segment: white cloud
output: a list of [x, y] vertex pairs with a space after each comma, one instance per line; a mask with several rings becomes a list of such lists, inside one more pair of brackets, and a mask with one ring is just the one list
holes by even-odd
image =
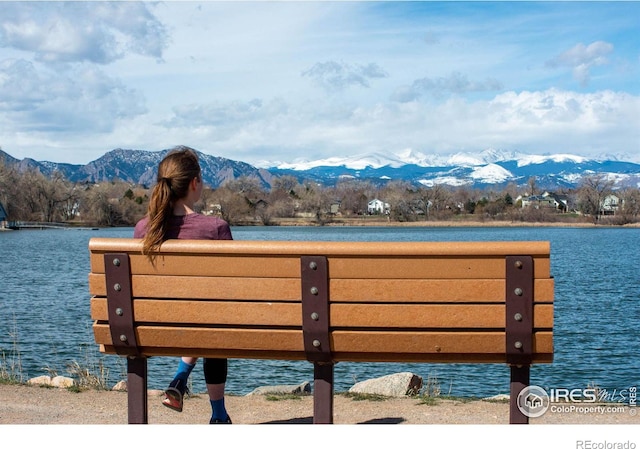
[[614, 46], [607, 42], [601, 41], [597, 41], [586, 46], [581, 43], [578, 44], [547, 62], [548, 67], [566, 67], [571, 68], [575, 79], [585, 86], [589, 83], [592, 69], [594, 67], [604, 65], [609, 62], [608, 57], [614, 51]]
[[47, 69], [31, 62], [19, 59], [0, 61], [0, 116], [5, 126], [10, 126], [22, 132], [58, 132], [101, 133], [113, 131], [118, 120], [132, 117], [145, 112], [144, 100], [139, 93], [129, 89], [116, 79], [111, 78], [95, 67], [80, 66], [68, 71]]
[[392, 94], [391, 99], [395, 101], [404, 102], [417, 100], [425, 93], [431, 94], [436, 98], [441, 98], [451, 94], [462, 94], [480, 92], [493, 92], [501, 90], [503, 87], [501, 82], [495, 79], [488, 78], [483, 81], [470, 81], [466, 75], [458, 72], [454, 72], [445, 77], [431, 78], [427, 77], [415, 80], [410, 86], [401, 86]]
[[316, 63], [310, 68], [302, 72], [302, 76], [311, 78], [318, 84], [327, 90], [332, 91], [336, 90], [340, 91], [351, 86], [370, 87], [370, 80], [388, 77], [388, 75], [377, 63], [359, 64], [354, 64], [332, 61], [320, 62]]
[[290, 161], [303, 155], [305, 159], [323, 159], [355, 153], [379, 152], [384, 153], [405, 151], [409, 148], [427, 154], [477, 149], [482, 147], [513, 148], [523, 151], [554, 151], [604, 153], [623, 142], [638, 141], [639, 133], [637, 123], [624, 120], [633, 110], [640, 111], [640, 97], [611, 91], [583, 93], [550, 89], [537, 92], [504, 92], [490, 99], [472, 102], [461, 98], [452, 98], [440, 104], [429, 104], [417, 102], [401, 103], [377, 103], [370, 106], [337, 104], [330, 98], [319, 99], [312, 103], [287, 101], [281, 98], [269, 100], [257, 99], [242, 103], [191, 105], [175, 109], [170, 121], [172, 132], [179, 132], [196, 141], [200, 149], [234, 158], [256, 163], [268, 159], [275, 161]]
[[124, 57], [128, 52], [161, 59], [163, 50], [167, 45], [167, 30], [151, 13], [144, 2], [2, 2], [2, 13], [0, 17], [0, 47], [10, 48], [34, 54], [36, 60], [50, 63], [87, 61], [100, 64], [106, 64]]
[[228, 104], [224, 104], [217, 102], [206, 104], [193, 104], [178, 106], [173, 109], [174, 115], [171, 119], [163, 124], [170, 127], [184, 127], [188, 128], [206, 126], [216, 127], [219, 126], [233, 126], [234, 128], [251, 122], [255, 120], [264, 118], [263, 102], [259, 99], [254, 99], [247, 102], [234, 101]]

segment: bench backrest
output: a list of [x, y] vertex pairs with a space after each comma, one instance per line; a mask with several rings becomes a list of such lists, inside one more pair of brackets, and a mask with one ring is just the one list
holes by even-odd
[[140, 239], [92, 238], [89, 244], [91, 265], [89, 280], [95, 339], [103, 352], [152, 356], [196, 356], [242, 358], [262, 358], [322, 361], [470, 362], [551, 363], [553, 356], [553, 309], [554, 281], [550, 271], [550, 246], [548, 242], [399, 242], [205, 241], [171, 240], [164, 243], [154, 265], [142, 253]]

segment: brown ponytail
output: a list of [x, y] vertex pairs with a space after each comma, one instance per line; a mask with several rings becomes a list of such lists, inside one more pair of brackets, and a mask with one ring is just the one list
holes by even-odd
[[143, 239], [143, 247], [142, 252], [153, 262], [155, 254], [165, 240], [173, 210], [176, 201], [187, 196], [190, 182], [195, 178], [200, 178], [201, 171], [197, 154], [193, 149], [181, 146], [173, 149], [163, 158], [158, 167], [157, 182], [152, 191], [147, 214], [149, 218], [145, 235]]

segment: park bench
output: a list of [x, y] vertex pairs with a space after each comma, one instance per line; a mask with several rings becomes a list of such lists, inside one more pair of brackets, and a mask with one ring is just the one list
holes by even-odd
[[313, 363], [314, 423], [333, 423], [334, 364], [340, 362], [503, 363], [510, 368], [510, 423], [528, 423], [528, 417], [517, 405], [517, 396], [530, 383], [530, 365], [553, 362], [553, 310], [554, 280], [550, 273], [550, 246], [549, 242], [357, 242], [289, 241], [220, 241], [166, 240], [153, 264], [141, 253], [141, 240], [118, 238], [92, 238], [89, 243], [90, 263], [89, 285], [94, 336], [101, 352], [127, 357], [129, 423], [147, 423], [147, 358], [159, 356], [188, 356], [259, 359], [307, 360]]

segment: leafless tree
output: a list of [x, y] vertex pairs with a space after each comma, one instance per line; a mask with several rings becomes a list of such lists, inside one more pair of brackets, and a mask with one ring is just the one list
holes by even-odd
[[17, 191], [19, 179], [19, 176], [15, 168], [6, 165], [4, 159], [0, 159], [0, 203], [2, 203], [10, 219], [16, 220], [19, 207], [20, 207], [17, 196]]
[[390, 219], [403, 222], [412, 221], [416, 221], [419, 212], [416, 208], [415, 191], [408, 182], [400, 181], [394, 181], [389, 183], [381, 190], [380, 194], [386, 203], [389, 203], [390, 209]]
[[368, 202], [376, 197], [376, 188], [369, 181], [353, 180], [345, 180], [337, 183], [335, 190], [335, 195], [340, 202], [340, 210], [342, 214], [347, 216], [356, 215], [363, 215], [367, 213], [368, 206]]
[[600, 174], [589, 176], [584, 178], [578, 190], [578, 204], [581, 211], [585, 214], [592, 216], [594, 223], [597, 223], [599, 217], [602, 212], [602, 208], [605, 198], [613, 192], [614, 180], [608, 179], [606, 175]]
[[296, 190], [299, 186], [298, 180], [293, 176], [287, 175], [274, 179], [272, 187], [272, 192], [281, 192], [288, 196], [294, 195]]
[[43, 221], [47, 222], [51, 222], [70, 219], [73, 215], [73, 205], [76, 201], [75, 185], [67, 181], [60, 172], [56, 172], [50, 177], [38, 176], [33, 186], [36, 190], [42, 212]]
[[299, 198], [296, 192], [301, 188], [296, 178], [292, 176], [284, 176], [274, 180], [270, 192], [266, 195], [269, 212], [272, 216], [283, 218], [290, 218], [294, 216], [296, 209], [299, 205]]
[[300, 207], [302, 211], [312, 214], [317, 224], [323, 225], [331, 220], [330, 211], [331, 199], [327, 192], [327, 190], [317, 183], [308, 180], [307, 182], [303, 183], [299, 192], [297, 195], [300, 199]]
[[117, 212], [114, 207], [110, 197], [109, 186], [103, 184], [94, 186], [85, 192], [85, 200], [81, 209], [81, 216], [84, 221], [93, 223], [99, 226], [114, 226], [117, 221]]
[[528, 179], [529, 195], [533, 196], [538, 194], [537, 181], [536, 177], [534, 176], [533, 176]]
[[630, 222], [635, 221], [640, 215], [640, 189], [627, 187], [620, 192], [622, 201], [622, 211], [625, 216], [627, 216]]
[[225, 184], [225, 185], [215, 190], [213, 194], [213, 201], [219, 205], [220, 211], [222, 218], [232, 225], [237, 224], [248, 217], [251, 211], [246, 198], [242, 192], [235, 191]]

